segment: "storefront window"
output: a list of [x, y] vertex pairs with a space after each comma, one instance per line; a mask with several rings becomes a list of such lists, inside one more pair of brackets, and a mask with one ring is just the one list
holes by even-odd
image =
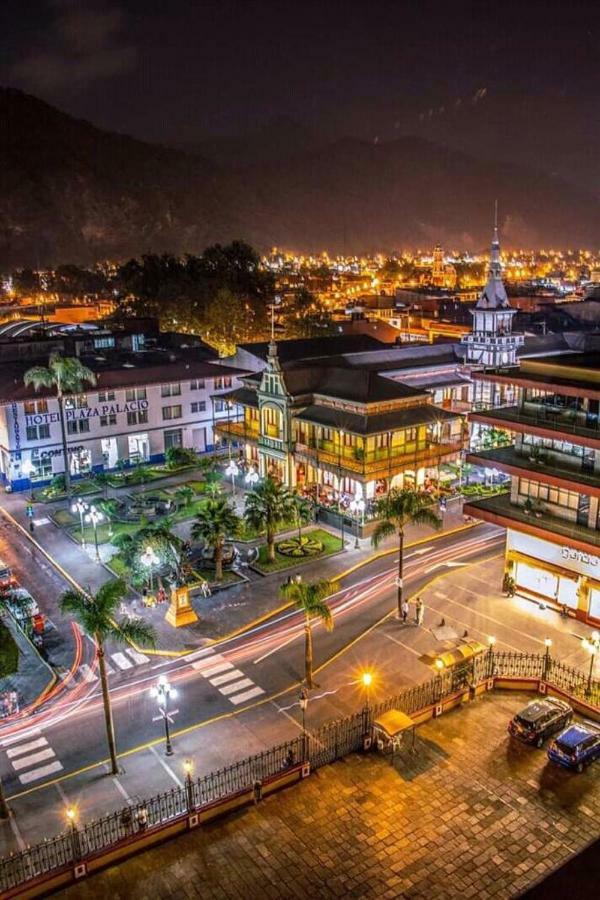
[[182, 429], [177, 429], [175, 430], [166, 430], [164, 433], [164, 443], [165, 451], [172, 448], [182, 447], [183, 443], [182, 438]]

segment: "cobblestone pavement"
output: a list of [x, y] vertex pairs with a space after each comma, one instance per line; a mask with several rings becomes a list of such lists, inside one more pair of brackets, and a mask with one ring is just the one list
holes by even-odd
[[419, 727], [415, 756], [407, 750], [397, 754], [393, 768], [388, 757], [356, 755], [318, 771], [303, 783], [264, 800], [259, 805], [149, 851], [61, 893], [70, 900], [81, 898], [203, 897], [210, 898], [398, 898], [511, 897], [560, 864], [598, 835], [600, 810], [600, 763], [580, 776], [549, 764], [545, 752], [510, 742], [505, 728], [508, 720], [528, 698], [524, 695], [509, 692], [492, 694]]

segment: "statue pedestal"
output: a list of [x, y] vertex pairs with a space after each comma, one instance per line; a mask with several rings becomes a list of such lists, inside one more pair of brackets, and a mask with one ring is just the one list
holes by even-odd
[[189, 591], [187, 586], [172, 588], [171, 595], [171, 601], [164, 620], [174, 627], [179, 627], [189, 625], [198, 621], [198, 617], [193, 608], [190, 601]]

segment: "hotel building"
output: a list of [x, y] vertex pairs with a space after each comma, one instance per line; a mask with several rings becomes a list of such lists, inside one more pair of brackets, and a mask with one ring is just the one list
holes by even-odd
[[498, 396], [514, 397], [510, 404], [471, 412], [470, 418], [474, 423], [506, 429], [514, 435], [514, 446], [472, 453], [468, 456], [469, 462], [503, 471], [511, 476], [511, 493], [465, 504], [465, 513], [507, 528], [506, 572], [514, 578], [518, 592], [557, 606], [566, 605], [579, 619], [597, 623], [600, 619], [600, 353], [567, 353], [546, 359], [522, 360], [520, 366], [504, 367], [473, 374], [474, 379], [483, 379], [498, 389]]
[[41, 333], [30, 325], [15, 335], [15, 323], [0, 328], [0, 479], [10, 490], [25, 490], [31, 481], [40, 485], [65, 470], [58, 404], [51, 389], [36, 390], [24, 384], [23, 375], [33, 365], [47, 365], [51, 351], [78, 358], [96, 375], [96, 385], [88, 385], [80, 394], [64, 397], [70, 474], [76, 476], [143, 462], [161, 462], [170, 447], [192, 448], [199, 453], [214, 450], [214, 423], [230, 414], [226, 400], [220, 398], [239, 385], [240, 370], [219, 363], [213, 350], [191, 336], [167, 335], [155, 332], [112, 330], [99, 326], [52, 326]]

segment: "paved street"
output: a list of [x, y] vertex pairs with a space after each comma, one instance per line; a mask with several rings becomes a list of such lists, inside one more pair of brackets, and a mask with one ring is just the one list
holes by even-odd
[[374, 897], [399, 898], [511, 897], [586, 845], [597, 834], [600, 811], [600, 766], [578, 776], [547, 763], [545, 752], [510, 742], [505, 724], [527, 698], [510, 692], [492, 694], [419, 727], [415, 756], [405, 749], [397, 756], [393, 768], [387, 758], [355, 756], [314, 773], [307, 781], [266, 799], [255, 807], [176, 839], [61, 893], [66, 898], [208, 897], [217, 898], [259, 897], [284, 898]]
[[[289, 619], [282, 617], [272, 635], [269, 623], [252, 636], [237, 639], [222, 648], [212, 648], [167, 670], [179, 689], [174, 730], [174, 757], [165, 759], [161, 724], [152, 722], [156, 709], [147, 689], [159, 670], [149, 672], [148, 679], [113, 692], [117, 732], [125, 774], [118, 779], [104, 777], [106, 767], [94, 763], [105, 758], [103, 725], [98, 703], [81, 704], [75, 717], [64, 711], [64, 720], [39, 724], [38, 732], [10, 740], [0, 757], [3, 773], [16, 817], [2, 828], [5, 848], [17, 847], [63, 829], [65, 806], [75, 804], [83, 821], [181, 782], [184, 759], [192, 757], [197, 774], [207, 773], [297, 734], [301, 726], [297, 695], [301, 674], [302, 646], [300, 622], [291, 636], [283, 632]], [[493, 587], [498, 581], [502, 567], [498, 544], [483, 552], [480, 545], [473, 558], [486, 558], [486, 563], [462, 568], [436, 565], [429, 550], [424, 564], [417, 548], [409, 553], [411, 566], [435, 570], [411, 582], [411, 589], [438, 574], [442, 575], [421, 591], [426, 607], [424, 627], [403, 626], [393, 617], [383, 618], [393, 606], [393, 560], [380, 560], [360, 572], [364, 583], [349, 590], [359, 608], [341, 604], [334, 632], [315, 631], [316, 666], [331, 660], [317, 675], [318, 686], [311, 694], [307, 718], [308, 728], [361, 707], [365, 699], [356, 679], [367, 666], [376, 674], [371, 697], [389, 695], [406, 685], [427, 679], [431, 673], [418, 659], [423, 652], [445, 647], [449, 643], [436, 637], [442, 616], [451, 630], [483, 640], [493, 632], [500, 648], [542, 649], [544, 636], [551, 635], [557, 655], [580, 667], [588, 662], [579, 640], [589, 629], [518, 598], [510, 600]], [[14, 774], [11, 761], [20, 758], [19, 747], [43, 739], [63, 767], [58, 776], [23, 785], [16, 776], [28, 773], [26, 768]], [[262, 689], [252, 699], [235, 707], [222, 688], [249, 680], [242, 693]], [[358, 636], [375, 624], [374, 628], [352, 644], [351, 634]], [[330, 644], [337, 632], [340, 644]]]

